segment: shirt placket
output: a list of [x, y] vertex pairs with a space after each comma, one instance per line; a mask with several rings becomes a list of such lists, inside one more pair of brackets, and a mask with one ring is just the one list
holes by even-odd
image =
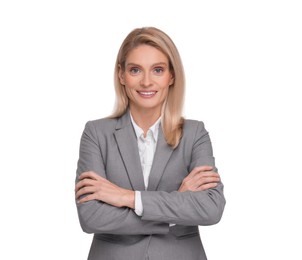
[[147, 133], [147, 135], [145, 139], [142, 135], [141, 138], [143, 145], [142, 157], [143, 173], [145, 188], [146, 190], [148, 186], [149, 177], [150, 169], [151, 171], [153, 149], [151, 143], [152, 134], [150, 130]]

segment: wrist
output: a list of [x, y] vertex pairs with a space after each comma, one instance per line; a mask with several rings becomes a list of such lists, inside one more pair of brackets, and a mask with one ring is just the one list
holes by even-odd
[[123, 196], [123, 205], [129, 208], [134, 209], [135, 207], [135, 192], [131, 190], [126, 190]]

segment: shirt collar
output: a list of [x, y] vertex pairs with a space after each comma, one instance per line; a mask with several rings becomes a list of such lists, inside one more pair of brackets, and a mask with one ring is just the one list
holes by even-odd
[[[159, 117], [159, 118], [149, 129], [150, 133], [151, 132], [155, 142], [157, 141], [158, 137], [158, 135], [159, 125], [161, 121], [161, 117]], [[140, 138], [144, 133], [144, 132], [135, 122], [130, 112], [131, 123], [132, 122], [137, 138]]]

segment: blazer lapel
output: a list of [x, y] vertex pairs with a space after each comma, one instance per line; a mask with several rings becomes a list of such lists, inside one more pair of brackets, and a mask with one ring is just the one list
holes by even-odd
[[167, 144], [162, 131], [161, 127], [159, 127], [158, 138], [156, 150], [153, 161], [153, 163], [150, 174], [149, 179], [148, 187], [147, 190], [152, 191], [158, 190], [157, 189], [158, 185], [164, 172], [166, 166], [171, 155], [174, 149]]
[[129, 178], [133, 189], [134, 190], [142, 191], [145, 190], [143, 176], [139, 154], [138, 150], [137, 139], [130, 119], [129, 112], [128, 112], [118, 120], [115, 133], [114, 133], [119, 150], [127, 172]]

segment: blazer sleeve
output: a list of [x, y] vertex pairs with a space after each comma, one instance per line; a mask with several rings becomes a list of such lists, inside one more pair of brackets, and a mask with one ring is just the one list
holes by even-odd
[[[89, 233], [102, 233], [127, 235], [150, 234], [164, 234], [169, 232], [169, 226], [168, 224], [150, 220], [143, 220], [135, 214], [133, 210], [125, 207], [123, 208], [118, 208], [102, 202], [100, 201], [95, 200], [79, 204], [77, 202], [77, 208], [79, 220], [83, 231]], [[84, 131], [81, 138], [76, 180], [76, 183], [80, 174], [86, 171], [93, 171], [106, 179], [106, 169], [101, 152], [95, 129], [91, 122], [88, 122], [85, 127]]]
[[[193, 192], [189, 191], [185, 192], [172, 191], [174, 192], [156, 191], [141, 191], [143, 207], [144, 208], [142, 218], [143, 220], [158, 221], [188, 226], [197, 225], [212, 225], [218, 223], [222, 216], [225, 204], [225, 200], [223, 192], [223, 185], [221, 182], [214, 188], [203, 191]], [[215, 172], [216, 170], [210, 138], [208, 132], [206, 131], [202, 122], [198, 122], [198, 126], [195, 127], [196, 131], [192, 151], [189, 172], [195, 167], [205, 165], [213, 166]]]

